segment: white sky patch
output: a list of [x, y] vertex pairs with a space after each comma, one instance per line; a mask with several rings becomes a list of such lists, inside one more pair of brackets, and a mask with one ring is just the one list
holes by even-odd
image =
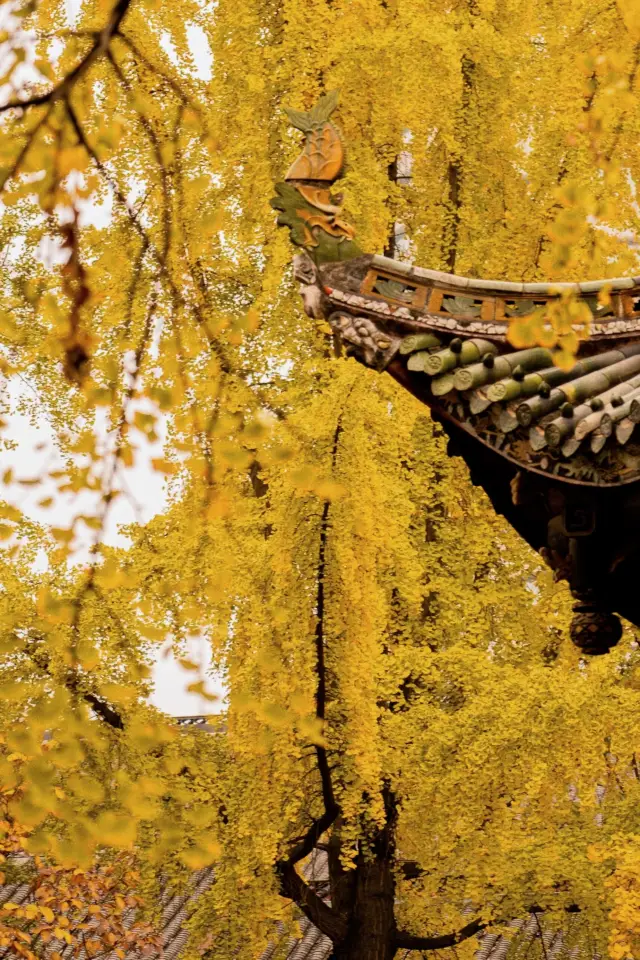
[[164, 30], [161, 35], [160, 40], [160, 45], [167, 55], [172, 63], [176, 66], [180, 63], [180, 60], [170, 33], [166, 30]]
[[[175, 716], [204, 715], [219, 712], [223, 705], [225, 693], [223, 685], [214, 677], [207, 676], [211, 658], [209, 643], [203, 636], [186, 640], [184, 653], [186, 657], [199, 665], [199, 671], [185, 671], [176, 661], [169, 643], [165, 644], [156, 661], [153, 672], [154, 690], [150, 698], [151, 704]], [[220, 700], [215, 702], [209, 701], [199, 695], [187, 692], [186, 687], [191, 683], [206, 678], [205, 689], [211, 694], [219, 696]]]
[[[16, 506], [34, 521], [50, 526], [69, 527], [78, 514], [94, 515], [98, 506], [98, 495], [90, 491], [59, 494], [54, 480], [44, 477], [51, 470], [65, 466], [56, 442], [55, 431], [42, 412], [36, 423], [24, 410], [35, 409], [34, 387], [26, 379], [15, 377], [4, 388], [11, 401], [11, 412], [2, 436], [14, 443], [14, 450], [4, 450], [0, 459], [0, 474], [11, 468], [15, 479], [46, 478], [36, 485], [0, 484], [0, 498]], [[120, 471], [118, 486], [122, 493], [111, 505], [102, 541], [105, 545], [126, 548], [130, 542], [120, 529], [133, 523], [144, 524], [166, 508], [166, 479], [151, 467], [151, 458], [162, 457], [162, 438], [152, 445], [134, 431], [138, 448], [134, 466]], [[199, 664], [198, 674], [182, 669], [167, 644], [159, 650], [152, 676], [154, 688], [149, 702], [169, 714], [178, 716], [213, 713], [223, 706], [224, 689], [218, 678], [207, 678], [207, 690], [222, 697], [216, 704], [186, 690], [189, 684], [208, 675], [211, 663], [211, 651], [206, 639], [201, 637], [188, 640], [187, 658]], [[187, 24], [187, 39], [195, 70], [189, 63], [189, 73], [203, 81], [209, 81], [212, 75], [213, 55], [204, 30], [196, 24]], [[112, 190], [106, 190], [101, 202], [90, 201], [80, 203], [80, 226], [107, 227], [112, 219], [113, 203]], [[27, 58], [14, 71], [11, 84], [0, 91], [5, 96], [15, 96], [26, 84], [42, 79], [33, 66], [33, 46], [26, 34], [22, 43]], [[75, 526], [74, 562], [86, 562], [95, 533], [80, 522]], [[64, 259], [57, 237], [43, 238], [39, 253], [44, 264], [51, 267]], [[68, 28], [73, 30], [80, 18], [84, 0], [65, 0], [65, 15]], [[161, 45], [174, 65], [183, 67], [169, 32], [165, 31], [161, 38]], [[14, 59], [10, 44], [0, 44], [0, 73], [4, 73]], [[17, 24], [9, 8], [0, 1], [0, 28], [8, 28]], [[129, 183], [128, 200], [134, 207], [144, 193], [144, 183]], [[52, 39], [48, 52], [53, 63], [58, 59], [64, 45], [61, 40]], [[5, 262], [19, 256], [25, 238], [15, 238]], [[33, 568], [44, 573], [47, 566], [47, 556], [43, 548]], [[54, 506], [47, 509], [38, 504], [47, 497], [53, 497]], [[205, 2], [203, 7], [216, 7]]]
[[65, 0], [65, 11], [67, 23], [70, 28], [72, 28], [78, 20], [83, 3], [83, 0]]
[[[2, 451], [2, 470], [12, 469], [16, 480], [40, 479], [37, 486], [21, 486], [13, 482], [2, 490], [3, 498], [18, 507], [31, 519], [43, 524], [59, 527], [70, 526], [77, 514], [95, 515], [100, 499], [98, 492], [86, 490], [76, 493], [59, 493], [54, 479], [46, 477], [50, 470], [64, 469], [65, 462], [57, 446], [55, 431], [43, 414], [36, 423], [23, 410], [35, 402], [35, 389], [25, 378], [13, 377], [7, 385], [6, 391], [11, 403], [7, 426], [3, 431], [3, 438], [14, 443], [14, 449]], [[133, 523], [146, 523], [165, 508], [166, 502], [166, 482], [162, 475], [153, 470], [150, 459], [162, 456], [162, 437], [154, 444], [143, 441], [137, 430], [134, 434], [138, 448], [133, 467], [120, 469], [118, 486], [123, 492], [113, 502], [108, 513], [103, 541], [107, 546], [126, 547], [130, 540], [119, 531], [122, 526]], [[93, 537], [89, 529], [78, 523], [74, 553], [75, 562], [86, 562]], [[97, 417], [96, 434], [107, 448], [110, 441], [104, 423], [104, 415]], [[50, 496], [54, 498], [54, 507], [42, 508], [38, 501]]]
[[624, 230], [613, 227], [605, 223], [600, 222], [595, 216], [591, 215], [587, 217], [587, 221], [593, 228], [601, 231], [611, 236], [616, 238], [632, 249], [637, 250], [640, 248], [640, 241], [635, 231], [631, 229]]
[[213, 61], [213, 56], [212, 51], [204, 30], [199, 25], [193, 24], [189, 24], [186, 31], [189, 44], [190, 51], [196, 66], [196, 74], [198, 78], [206, 82], [210, 81], [212, 77]]
[[47, 51], [49, 59], [54, 67], [56, 67], [59, 59], [64, 50], [64, 43], [62, 39], [58, 37], [55, 37], [50, 40]]
[[[195, 65], [195, 70], [192, 69], [188, 71], [200, 80], [209, 81], [212, 75], [213, 61], [213, 55], [204, 30], [197, 24], [189, 23], [186, 28], [186, 32], [190, 53]], [[189, 65], [184, 64], [181, 60], [169, 31], [165, 30], [160, 37], [160, 44], [174, 66], [188, 69]]]
[[63, 249], [62, 240], [61, 236], [52, 236], [45, 233], [41, 238], [38, 245], [36, 256], [45, 267], [51, 270], [54, 266], [63, 264], [67, 262], [69, 258], [69, 251]]
[[[8, 486], [0, 485], [0, 498], [16, 506], [30, 519], [47, 526], [68, 527], [79, 513], [95, 514], [98, 502], [97, 494], [86, 490], [79, 493], [58, 493], [55, 481], [44, 476], [51, 470], [64, 467], [64, 461], [57, 447], [55, 431], [43, 413], [36, 422], [22, 409], [35, 403], [34, 387], [26, 380], [15, 377], [5, 386], [12, 405], [2, 437], [14, 443], [14, 449], [4, 450], [0, 459], [0, 472], [12, 468], [14, 479]], [[121, 531], [122, 527], [133, 523], [144, 524], [166, 508], [166, 480], [151, 468], [151, 459], [162, 456], [162, 437], [152, 445], [135, 432], [138, 449], [133, 467], [121, 470], [119, 485], [123, 492], [113, 503], [108, 514], [103, 540], [106, 545], [126, 548], [130, 541]], [[196, 694], [187, 692], [186, 687], [193, 681], [207, 676], [211, 660], [210, 648], [205, 638], [191, 639], [187, 657], [200, 665], [198, 674], [182, 669], [171, 652], [166, 655], [167, 645], [158, 652], [151, 677], [155, 688], [149, 701], [168, 714], [176, 716], [212, 713], [220, 707]], [[81, 522], [76, 527], [74, 559], [78, 562], [87, 562], [94, 533]], [[207, 690], [224, 696], [222, 685], [215, 678], [207, 680]], [[22, 486], [14, 481], [44, 478], [37, 486]], [[36, 563], [36, 570], [46, 570], [46, 555], [43, 550]], [[46, 497], [52, 497], [55, 505], [47, 509], [38, 504]], [[96, 430], [106, 438], [104, 424]]]
[[92, 226], [101, 229], [106, 228], [111, 222], [113, 213], [114, 199], [112, 189], [105, 192], [104, 197], [99, 203], [92, 199], [91, 202], [80, 202], [78, 205], [80, 210], [79, 221], [80, 227]]

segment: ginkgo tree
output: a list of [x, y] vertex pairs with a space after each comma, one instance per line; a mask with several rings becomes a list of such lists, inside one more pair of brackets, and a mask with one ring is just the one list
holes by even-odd
[[[0, 357], [4, 382], [28, 384], [27, 415], [49, 424], [56, 441], [56, 460], [41, 473], [3, 471], [0, 617], [3, 851], [12, 866], [17, 844], [29, 861], [33, 894], [45, 887], [53, 916], [8, 902], [0, 936], [36, 957], [47, 951], [44, 931], [75, 949], [87, 939], [86, 914], [59, 897], [76, 875], [82, 903], [104, 903], [105, 935], [118, 936], [115, 896], [140, 898], [136, 946], [151, 946], [161, 884], [185, 884], [191, 871], [213, 865], [215, 880], [189, 920], [191, 955], [259, 957], [281, 920], [293, 927], [302, 910], [331, 940], [339, 960], [389, 960], [400, 951], [455, 950], [472, 957], [478, 933], [531, 913], [545, 930], [563, 929], [567, 944], [625, 959], [638, 953], [638, 662], [633, 637], [600, 662], [582, 663], [564, 641], [568, 599], [529, 551], [496, 519], [421, 408], [393, 386], [333, 354], [325, 329], [303, 317], [290, 272], [291, 251], [267, 201], [297, 150], [282, 107], [307, 110], [324, 90], [341, 88], [338, 119], [350, 148], [344, 200], [363, 248], [382, 250], [394, 221], [405, 223], [416, 260], [477, 276], [557, 279], [637, 273], [637, 251], [621, 238], [636, 229], [638, 16], [633, 3], [500, 0], [441, 5], [400, 0], [225, 0], [167, 5], [147, 0], [85, 1], [71, 24], [62, 0], [6, 4], [0, 155], [2, 278]], [[152, 660], [168, 637], [195, 690], [209, 697], [206, 678], [185, 652], [192, 636], [205, 636], [229, 693], [214, 734], [183, 732], [147, 703]], [[109, 524], [149, 446], [162, 448], [150, 468], [166, 479], [166, 508], [149, 522], [129, 524], [127, 548], [108, 543]], [[305, 877], [304, 861], [318, 845], [329, 857], [330, 903], [318, 896]], [[189, 38], [196, 29], [214, 55], [211, 81], [197, 78]], [[401, 188], [387, 172], [410, 135], [413, 183]], [[33, 519], [20, 504], [37, 489], [51, 522]], [[2, 394], [2, 444], [9, 450], [12, 393]], [[545, 942], [514, 938], [513, 948], [544, 956]], [[559, 346], [572, 354], [562, 314], [558, 319]]]

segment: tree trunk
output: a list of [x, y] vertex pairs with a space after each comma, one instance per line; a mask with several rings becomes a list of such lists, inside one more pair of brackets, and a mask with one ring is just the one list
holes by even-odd
[[352, 889], [352, 899], [347, 936], [334, 947], [334, 960], [393, 960], [396, 950], [396, 928], [394, 912], [395, 896], [395, 879], [393, 869], [395, 854], [395, 833], [397, 822], [397, 807], [394, 794], [387, 783], [383, 788], [382, 794], [385, 810], [385, 822], [368, 844], [360, 843]]
[[343, 942], [334, 948], [334, 960], [392, 960], [395, 954], [394, 879], [390, 860], [377, 858], [367, 861], [363, 860], [358, 864], [355, 899], [348, 937]]

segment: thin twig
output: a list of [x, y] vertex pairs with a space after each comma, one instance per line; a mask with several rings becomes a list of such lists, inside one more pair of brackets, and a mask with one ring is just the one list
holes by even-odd
[[31, 148], [39, 131], [48, 120], [52, 112], [54, 104], [50, 104], [48, 108], [27, 134], [27, 138], [12, 166], [0, 177], [0, 190], [4, 189], [6, 183], [14, 177], [18, 172], [27, 154]]

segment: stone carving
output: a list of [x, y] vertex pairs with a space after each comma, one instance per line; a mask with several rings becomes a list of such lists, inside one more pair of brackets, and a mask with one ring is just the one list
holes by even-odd
[[396, 351], [399, 341], [390, 337], [379, 330], [374, 321], [367, 317], [355, 317], [348, 313], [335, 312], [329, 316], [329, 323], [332, 329], [346, 345], [346, 351], [348, 355], [354, 355], [366, 365], [381, 371], [387, 365]]
[[355, 229], [342, 218], [341, 196], [331, 197], [330, 186], [340, 176], [344, 163], [344, 150], [338, 131], [329, 119], [337, 104], [338, 95], [335, 91], [322, 97], [310, 112], [287, 110], [291, 124], [306, 134], [302, 152], [289, 169], [284, 182], [276, 184], [276, 197], [271, 200], [271, 205], [279, 212], [278, 225], [289, 227], [292, 243], [305, 248], [317, 264], [346, 260], [360, 255], [361, 251], [354, 241]]
[[300, 283], [299, 290], [302, 299], [305, 312], [308, 316], [314, 319], [322, 319], [326, 312], [326, 299], [319, 280], [317, 267], [306, 253], [294, 256], [293, 267], [294, 278]]

